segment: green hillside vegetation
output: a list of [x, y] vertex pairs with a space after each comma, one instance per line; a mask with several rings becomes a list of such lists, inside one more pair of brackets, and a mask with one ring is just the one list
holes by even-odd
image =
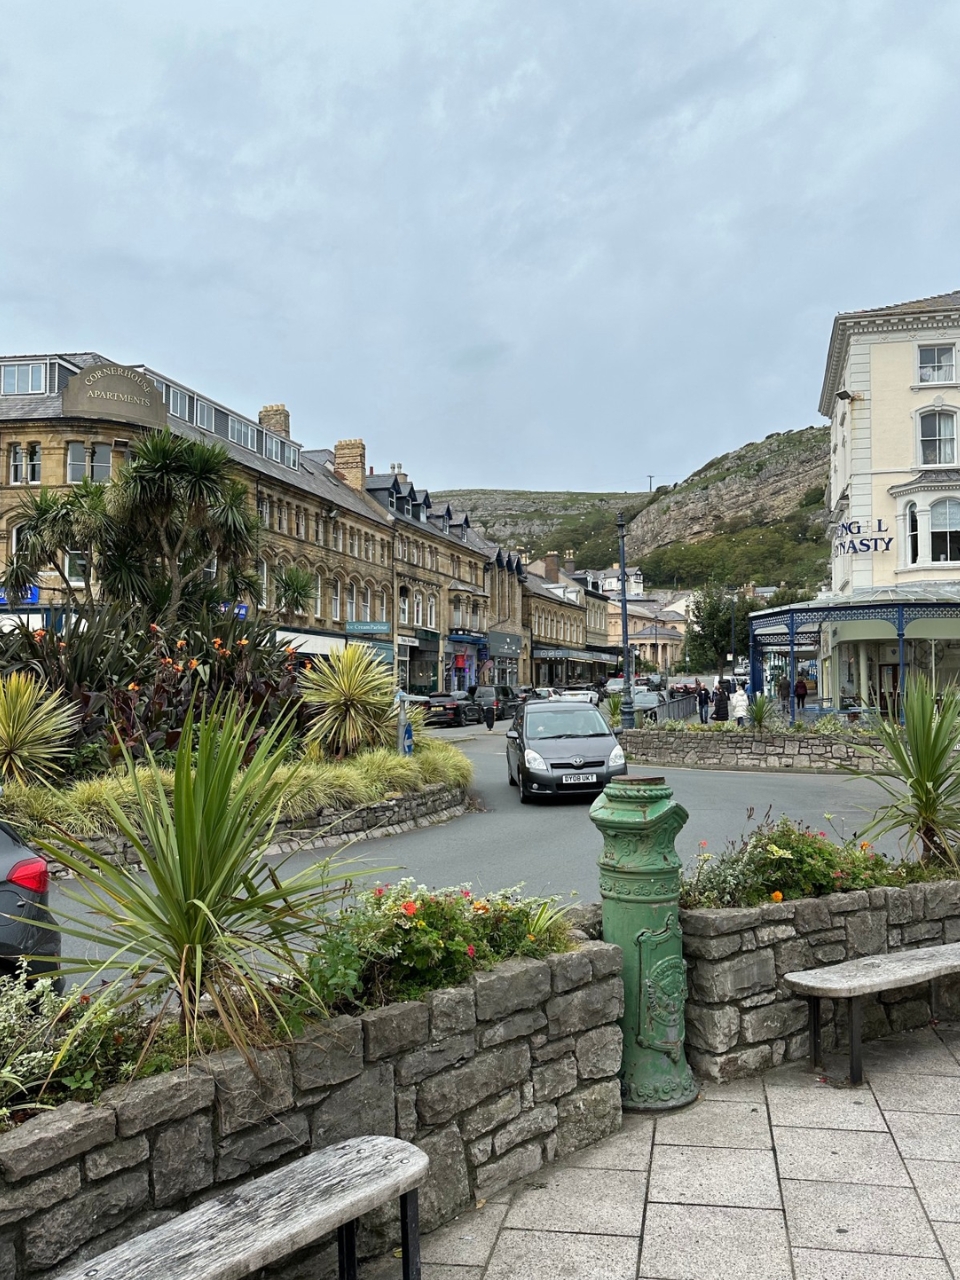
[[822, 522], [801, 509], [783, 521], [764, 526], [751, 526], [744, 517], [722, 523], [723, 531], [712, 537], [691, 543], [676, 543], [653, 552], [643, 558], [642, 566], [648, 586], [694, 588], [708, 581], [738, 585], [751, 582], [769, 585], [783, 583], [792, 588], [816, 588], [827, 571], [828, 553]]

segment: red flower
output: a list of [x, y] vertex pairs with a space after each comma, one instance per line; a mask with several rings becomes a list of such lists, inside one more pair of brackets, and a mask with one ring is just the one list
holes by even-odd
[[382, 887], [377, 887], [374, 892], [375, 896], [382, 897], [385, 893], [385, 889]]
[[88, 994], [84, 994], [80, 996], [80, 1003], [85, 1005], [90, 1003], [91, 998]]
[[460, 892], [464, 898], [470, 898], [471, 894], [469, 890], [464, 889]]
[[401, 909], [406, 915], [411, 916], [415, 914], [417, 910], [417, 904], [411, 900], [401, 905]]
[[827, 833], [821, 830], [818, 834], [820, 838], [825, 838], [827, 837]]
[[467, 948], [467, 953], [470, 958], [474, 958], [476, 953], [475, 948], [471, 943]]

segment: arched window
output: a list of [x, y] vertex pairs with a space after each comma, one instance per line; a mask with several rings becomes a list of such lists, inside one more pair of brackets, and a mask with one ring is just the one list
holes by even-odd
[[475, 599], [471, 605], [471, 621], [470, 625], [473, 630], [479, 630], [480, 613], [479, 608], [479, 604]]
[[357, 592], [355, 583], [351, 582], [347, 584], [347, 621], [352, 622], [356, 621]]
[[427, 627], [430, 629], [436, 629], [436, 607], [437, 603], [435, 595], [429, 595], [427, 603]]
[[934, 563], [949, 561], [960, 561], [960, 502], [952, 498], [938, 501], [931, 505], [931, 558]]
[[418, 591], [414, 596], [414, 625], [418, 627], [423, 627], [423, 598], [422, 593]]
[[379, 621], [387, 621], [387, 613], [388, 601], [386, 589], [381, 589], [379, 593]]
[[453, 627], [460, 628], [463, 624], [462, 605], [460, 596], [455, 596], [453, 602]]
[[399, 622], [404, 625], [409, 624], [409, 589], [401, 586], [399, 594]]
[[916, 503], [910, 503], [907, 510], [908, 527], [909, 563], [914, 564], [918, 562], [919, 554], [918, 520]]
[[931, 411], [922, 414], [920, 420], [921, 450], [921, 465], [953, 465], [956, 460], [956, 422], [954, 413], [942, 411]]
[[323, 604], [323, 576], [319, 572], [316, 577], [316, 590], [314, 610], [315, 616], [319, 617], [322, 616]]
[[330, 589], [331, 607], [331, 620], [336, 621], [341, 620], [341, 583], [339, 579], [335, 577], [331, 579]]
[[369, 586], [364, 586], [361, 595], [361, 621], [371, 621], [371, 592]]

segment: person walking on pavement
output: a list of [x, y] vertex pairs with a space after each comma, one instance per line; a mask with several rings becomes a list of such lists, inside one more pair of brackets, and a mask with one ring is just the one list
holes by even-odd
[[726, 722], [729, 718], [729, 700], [724, 684], [721, 682], [714, 695], [714, 709], [711, 717], [713, 720]]
[[496, 716], [494, 707], [490, 702], [484, 705], [483, 716], [488, 731], [492, 731], [495, 721]]
[[739, 726], [743, 726], [748, 713], [748, 700], [747, 695], [742, 686], [738, 685], [733, 694], [730, 700], [730, 714], [736, 721]]
[[791, 691], [790, 679], [785, 673], [779, 680], [777, 688], [782, 714], [789, 714], [789, 707]]
[[704, 725], [708, 723], [711, 700], [710, 693], [706, 686], [698, 682], [697, 689], [697, 699], [700, 723]]
[[805, 699], [808, 692], [808, 688], [804, 679], [801, 676], [797, 681], [794, 688], [794, 692], [798, 709], [801, 711], [804, 709]]

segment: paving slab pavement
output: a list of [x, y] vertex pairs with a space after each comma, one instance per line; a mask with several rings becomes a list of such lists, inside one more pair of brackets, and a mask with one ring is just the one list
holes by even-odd
[[[858, 1089], [842, 1085], [844, 1059], [827, 1059], [825, 1075], [814, 1075], [804, 1063], [790, 1064], [753, 1079], [703, 1086], [699, 1100], [680, 1112], [625, 1115], [621, 1132], [504, 1190], [423, 1239], [423, 1280], [747, 1280], [960, 1280], [960, 1024], [942, 1024], [871, 1043], [864, 1048], [865, 1082]], [[362, 1280], [399, 1280], [401, 1263], [388, 1257], [361, 1268]]]

